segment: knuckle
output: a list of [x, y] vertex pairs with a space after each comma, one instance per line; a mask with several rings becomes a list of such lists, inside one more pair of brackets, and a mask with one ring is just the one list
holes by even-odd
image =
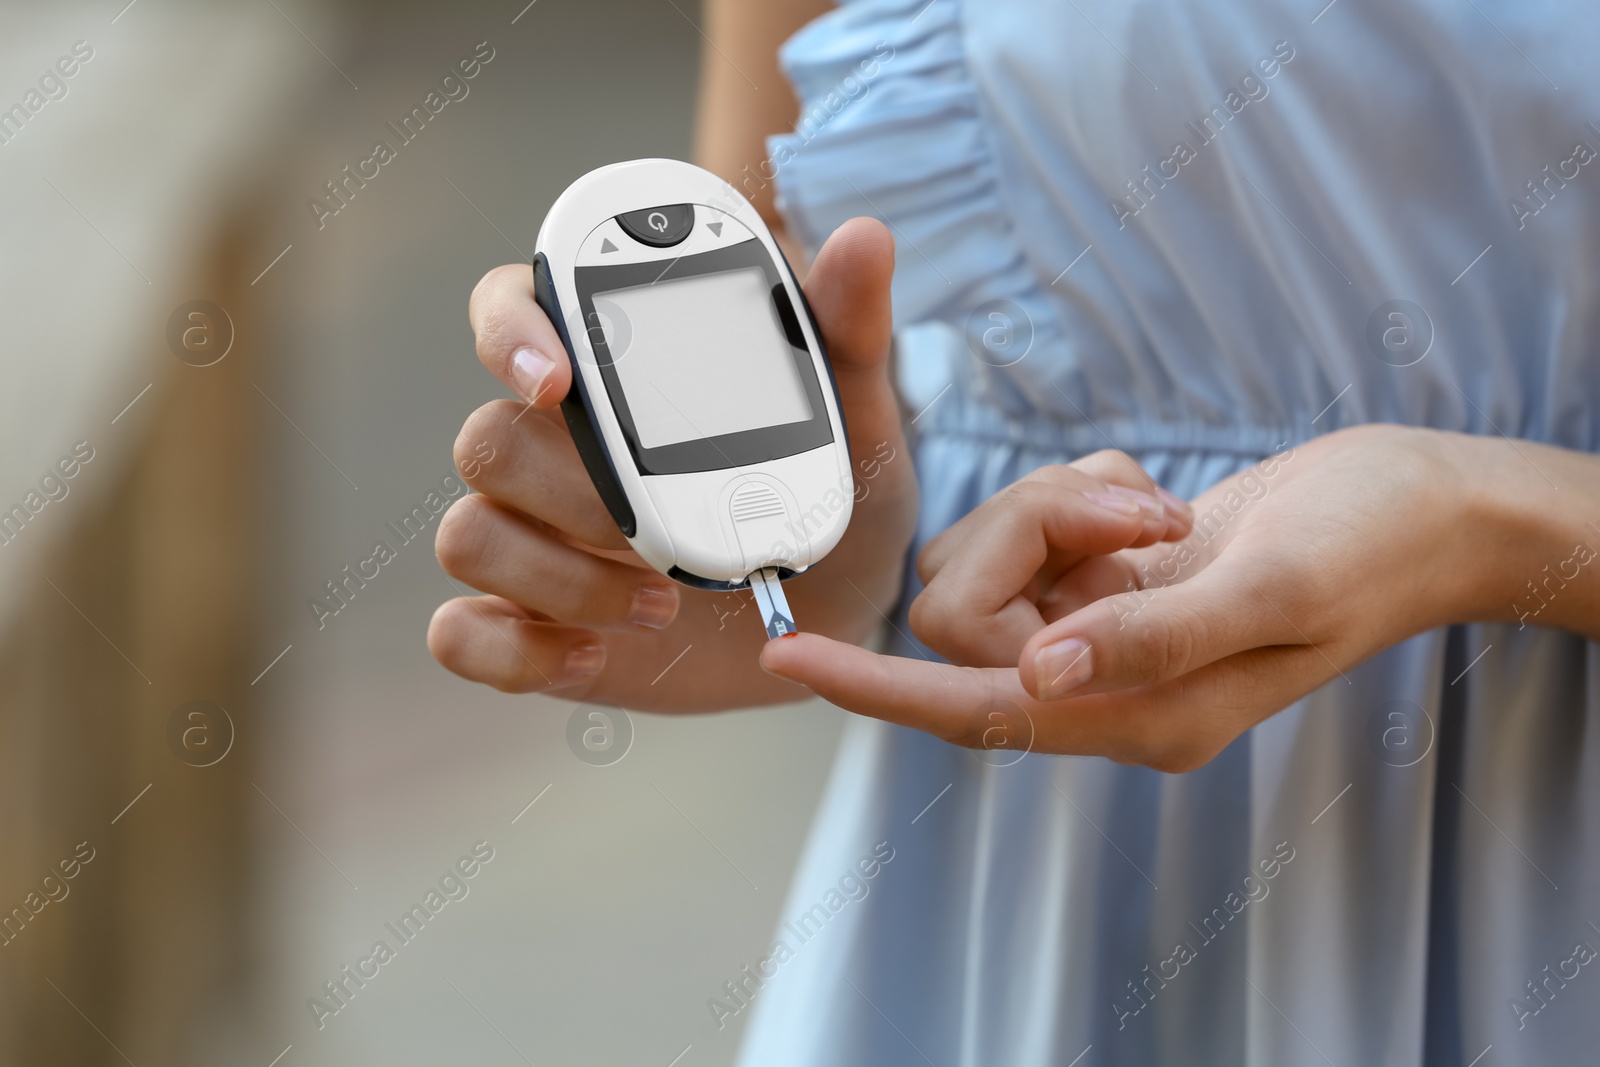
[[961, 612], [947, 591], [934, 587], [927, 588], [913, 601], [908, 610], [908, 621], [914, 635], [937, 654], [954, 663], [970, 662], [971, 641], [967, 638], [973, 628], [969, 619], [964, 626]]
[[503, 264], [486, 272], [475, 285], [469, 298], [469, 316], [481, 334], [483, 325], [499, 315], [503, 317], [504, 293], [510, 290], [529, 268], [520, 264]]
[[1032, 750], [1036, 737], [1036, 729], [1032, 717], [999, 686], [989, 682], [981, 687], [982, 696], [975, 699], [963, 722], [947, 725], [942, 736], [946, 741], [970, 749], [1002, 754], [1015, 753], [1018, 759]]
[[470, 495], [457, 500], [441, 518], [436, 532], [435, 545], [436, 556], [444, 570], [454, 577], [463, 578], [477, 568], [488, 554], [489, 530], [491, 519], [486, 502], [480, 496]]
[[947, 633], [948, 614], [941, 602], [943, 598], [938, 590], [928, 587], [914, 599], [908, 609], [908, 621], [914, 635], [939, 652]]
[[434, 613], [430, 621], [426, 638], [429, 651], [439, 663], [449, 669], [454, 670], [459, 665], [463, 631], [462, 603], [459, 599], [444, 602]]
[[1216, 754], [1206, 747], [1191, 741], [1186, 740], [1178, 742], [1170, 742], [1158, 746], [1139, 761], [1143, 765], [1164, 774], [1176, 775], [1190, 772], [1204, 766]]
[[1016, 508], [1027, 507], [1038, 498], [1043, 487], [1040, 481], [1024, 478], [1007, 486], [1000, 494], [1000, 502], [1004, 505]]
[[1189, 728], [1174, 729], [1173, 724], [1162, 715], [1158, 717], [1143, 715], [1138, 717], [1142, 726], [1119, 747], [1120, 751], [1111, 755], [1114, 760], [1125, 765], [1146, 767], [1164, 774], [1184, 774], [1202, 767], [1217, 755], [1222, 746], [1205, 733]]
[[1165, 679], [1185, 672], [1193, 661], [1199, 642], [1196, 622], [1185, 613], [1170, 611], [1149, 619], [1139, 645], [1139, 662], [1131, 665], [1140, 673], [1154, 679]]
[[939, 734], [941, 740], [959, 747], [971, 750], [979, 750], [985, 748], [985, 731], [967, 722], [958, 729], [946, 729]]
[[478, 681], [486, 681], [494, 685], [493, 679], [483, 677], [483, 665], [473, 651], [478, 642], [478, 628], [485, 623], [478, 615], [471, 601], [465, 598], [457, 598], [444, 603], [435, 612], [428, 627], [427, 644], [430, 652], [437, 662], [454, 673]]
[[1119, 449], [1104, 449], [1091, 454], [1074, 462], [1073, 466], [1087, 473], [1109, 480], [1124, 479], [1144, 476], [1143, 467], [1127, 453]]
[[481, 362], [493, 370], [501, 367], [516, 343], [522, 339], [515, 324], [518, 317], [518, 310], [501, 296], [486, 301], [474, 316], [475, 348]]
[[1032, 516], [1047, 511], [1060, 499], [1060, 489], [1045, 480], [1030, 480], [1024, 479], [1011, 484], [1000, 494], [999, 501], [1001, 513], [1013, 516]]
[[1064, 465], [1056, 464], [1048, 464], [1033, 469], [1018, 480], [1017, 484], [1034, 482], [1053, 483], [1062, 477], [1063, 473], [1071, 469]]
[[484, 451], [486, 446], [490, 455], [498, 454], [506, 450], [510, 434], [511, 420], [521, 409], [514, 401], [499, 399], [479, 407], [465, 421], [453, 444], [453, 459], [459, 475], [470, 485], [476, 486], [482, 475], [485, 464]]
[[[469, 598], [458, 598], [441, 604], [430, 621], [427, 637], [428, 648], [435, 660], [452, 673], [503, 692], [515, 694], [534, 692], [549, 688], [549, 678], [534, 665], [545, 651], [525, 626], [514, 619], [485, 617]], [[500, 639], [494, 639], [484, 632], [485, 628], [496, 630]]]

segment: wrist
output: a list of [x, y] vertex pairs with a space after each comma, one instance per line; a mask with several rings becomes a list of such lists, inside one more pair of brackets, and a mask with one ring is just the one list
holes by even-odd
[[1502, 621], [1585, 630], [1579, 621], [1600, 578], [1596, 561], [1600, 554], [1600, 503], [1577, 489], [1595, 477], [1592, 470], [1573, 469], [1573, 462], [1592, 463], [1592, 457], [1578, 457], [1530, 442], [1451, 434], [1448, 446], [1462, 475], [1463, 503], [1462, 526], [1455, 536], [1466, 550], [1471, 575], [1451, 622]]

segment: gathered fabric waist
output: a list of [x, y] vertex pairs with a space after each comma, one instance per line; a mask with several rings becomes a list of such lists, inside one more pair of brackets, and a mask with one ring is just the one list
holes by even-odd
[[[1504, 436], [1585, 452], [1600, 452], [1600, 416], [1584, 411], [1553, 426], [1541, 417], [1524, 424], [1503, 415], [1492, 421], [1473, 404], [1427, 404], [1425, 418], [1390, 409], [1379, 420], [1361, 415], [1382, 407], [1360, 380], [1312, 401], [1320, 407], [1285, 402], [1281, 418], [1222, 421], [1215, 417], [1174, 418], [1171, 397], [1109, 395], [1094, 403], [1095, 390], [1072, 387], [1072, 374], [1021, 381], [1009, 369], [987, 366], [972, 358], [960, 334], [941, 323], [923, 323], [897, 334], [897, 379], [911, 438], [961, 443], [980, 452], [1008, 451], [1041, 458], [1040, 462], [1065, 461], [1105, 449], [1117, 449], [1135, 456], [1162, 453], [1177, 457], [1263, 457], [1341, 428], [1381, 421], [1468, 434]], [[1071, 366], [1070, 358], [1060, 358], [1057, 365]], [[1047, 359], [1042, 352], [1028, 358]]]
[[953, 400], [941, 418], [929, 411], [913, 428], [916, 439], [966, 443], [976, 450], [1020, 452], [1069, 460], [1108, 448], [1136, 455], [1156, 452], [1215, 456], [1262, 457], [1303, 443], [1317, 434], [1304, 428], [1140, 422], [1123, 419], [1068, 421], [1038, 416], [1014, 418], [981, 404], [961, 404]]

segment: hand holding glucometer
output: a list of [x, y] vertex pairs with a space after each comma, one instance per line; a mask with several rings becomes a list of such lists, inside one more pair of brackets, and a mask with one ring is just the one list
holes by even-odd
[[[455, 502], [440, 523], [436, 551], [447, 574], [486, 595], [450, 599], [434, 616], [427, 639], [436, 659], [458, 674], [512, 692], [552, 690], [580, 699], [655, 710], [710, 710], [795, 699], [795, 687], [764, 672], [757, 660], [768, 640], [762, 605], [744, 588], [753, 572], [775, 570], [801, 627], [848, 642], [870, 637], [897, 594], [915, 514], [915, 479], [888, 370], [892, 239], [883, 224], [862, 218], [841, 226], [810, 263], [803, 297], [761, 222], [727, 184], [683, 163], [668, 164], [701, 185], [654, 187], [609, 211], [602, 205], [563, 255], [568, 282], [558, 282], [552, 227], [561, 216], [553, 211], [537, 246], [548, 274], [537, 282], [530, 264], [498, 266], [477, 283], [469, 308], [479, 359], [522, 400], [493, 400], [469, 416], [455, 444], [456, 468], [476, 492]], [[711, 369], [673, 369], [659, 326], [675, 317], [694, 332], [688, 354], [717, 341], [723, 362]], [[666, 509], [690, 510], [690, 495], [667, 495], [674, 481], [697, 484], [698, 518], [646, 527]], [[633, 429], [581, 454], [577, 438], [622, 430], [613, 381]], [[792, 472], [810, 453], [835, 457], [828, 471]], [[588, 308], [578, 298], [580, 267], [604, 268], [586, 285]], [[543, 285], [551, 290], [552, 316], [534, 298]], [[619, 216], [651, 240], [676, 243], [657, 246], [629, 234]], [[728, 366], [730, 341], [750, 359]], [[781, 281], [791, 318], [771, 289]], [[630, 387], [655, 403], [634, 403]], [[687, 313], [690, 304], [719, 314]]]
[[663, 158], [614, 164], [589, 173], [569, 187], [551, 208], [539, 233], [533, 267], [536, 300], [562, 336], [574, 381], [561, 406], [575, 444], [602, 500], [635, 551], [657, 570], [686, 585], [715, 590], [753, 589], [771, 638], [796, 632], [780, 581], [814, 565], [838, 543], [850, 519], [854, 485], [845, 430], [822, 340], [797, 282], [756, 209], [720, 178], [689, 164]]

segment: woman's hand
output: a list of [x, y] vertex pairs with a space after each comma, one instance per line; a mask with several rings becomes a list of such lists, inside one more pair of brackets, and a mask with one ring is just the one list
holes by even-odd
[[[766, 634], [748, 593], [713, 593], [682, 587], [649, 568], [632, 552], [591, 484], [557, 408], [571, 385], [571, 368], [555, 329], [533, 299], [531, 268], [520, 264], [494, 269], [474, 289], [469, 313], [481, 362], [525, 402], [493, 401], [469, 417], [456, 443], [456, 463], [463, 479], [479, 493], [458, 499], [439, 523], [435, 549], [446, 573], [489, 596], [454, 598], [437, 609], [428, 632], [429, 648], [444, 667], [509, 692], [552, 691], [562, 696], [648, 710], [707, 710], [799, 699], [803, 691], [760, 670], [756, 660]], [[785, 585], [800, 624], [844, 641], [864, 640], [881, 621], [871, 602], [893, 602], [915, 519], [916, 486], [888, 373], [893, 241], [881, 223], [861, 218], [842, 225], [819, 253], [804, 286], [830, 355], [859, 477], [851, 525], [825, 566]]]
[[[847, 709], [917, 727], [969, 746], [991, 743], [1002, 718], [1006, 744], [1047, 752], [1095, 754], [1175, 772], [1200, 767], [1242, 732], [1384, 648], [1430, 628], [1458, 621], [1518, 618], [1530, 603], [1550, 602], [1545, 623], [1600, 634], [1600, 577], [1582, 572], [1600, 544], [1600, 525], [1586, 530], [1584, 518], [1600, 518], [1600, 460], [1526, 443], [1375, 424], [1341, 431], [1280, 453], [1210, 489], [1194, 502], [1193, 527], [1181, 541], [1109, 551], [1105, 535], [1076, 501], [1047, 493], [1064, 475], [1032, 475], [989, 501], [925, 548], [918, 565], [928, 586], [911, 607], [911, 625], [923, 642], [962, 667], [878, 656], [806, 634], [767, 645], [762, 664]], [[1533, 601], [1524, 585], [1546, 566], [1565, 564], [1561, 601]], [[1089, 463], [1111, 464], [1104, 452]]]
[[1156, 486], [1138, 465], [1123, 453], [1104, 450], [1070, 464], [1037, 469], [985, 502], [928, 543], [918, 557], [918, 571], [925, 588], [910, 607], [910, 623], [918, 638], [954, 664], [991, 667], [1013, 666], [1025, 642], [1048, 622], [1124, 587], [1120, 574], [1106, 566], [1116, 552], [1180, 539], [1190, 532], [1192, 513], [1188, 504]]

